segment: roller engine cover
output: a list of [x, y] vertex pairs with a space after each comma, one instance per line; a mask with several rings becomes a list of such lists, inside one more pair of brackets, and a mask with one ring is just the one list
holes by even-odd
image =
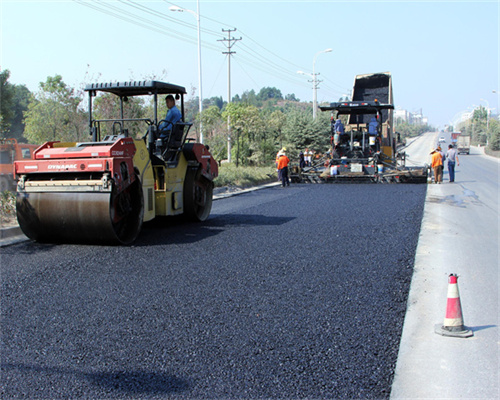
[[198, 143], [186, 143], [183, 148], [183, 153], [187, 161], [196, 161], [199, 163], [201, 170], [201, 175], [205, 177], [207, 180], [212, 181], [218, 176], [218, 167], [217, 163], [210, 153], [208, 149], [205, 145]]

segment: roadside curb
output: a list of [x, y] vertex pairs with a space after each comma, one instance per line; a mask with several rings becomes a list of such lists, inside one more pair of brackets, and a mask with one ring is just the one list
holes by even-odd
[[1, 228], [0, 231], [0, 239], [4, 239], [13, 237], [14, 236], [18, 236], [22, 234], [22, 232], [19, 226], [11, 226], [13, 227]]
[[243, 189], [237, 189], [231, 192], [229, 187], [216, 188], [215, 190], [219, 189], [226, 190], [226, 192], [219, 191], [221, 192], [214, 194], [213, 199], [213, 200], [217, 200], [230, 197], [235, 196], [242, 194], [247, 193], [258, 190], [272, 187], [281, 185], [281, 183], [279, 182], [274, 182], [257, 186], [256, 186]]
[[[243, 189], [233, 189], [232, 191], [230, 187], [223, 187], [214, 189], [219, 192], [213, 195], [213, 200], [218, 200], [247, 193], [258, 190], [272, 187], [277, 186], [281, 184], [279, 181]], [[29, 240], [22, 232], [21, 228], [18, 226], [14, 226], [12, 227], [4, 228], [0, 228], [0, 247], [3, 247]]]
[[18, 226], [12, 226], [14, 227], [2, 228], [0, 230], [0, 247], [3, 247], [29, 240], [22, 232], [21, 228]]

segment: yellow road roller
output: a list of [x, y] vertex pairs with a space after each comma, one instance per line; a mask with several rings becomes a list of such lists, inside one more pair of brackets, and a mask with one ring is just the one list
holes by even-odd
[[[31, 239], [42, 242], [65, 243], [132, 244], [140, 233], [143, 223], [159, 216], [172, 216], [183, 215], [191, 221], [204, 221], [209, 217], [212, 205], [213, 181], [218, 176], [218, 167], [207, 146], [187, 138], [191, 123], [184, 122], [184, 87], [159, 81], [134, 81], [90, 84], [85, 87], [89, 102], [89, 141], [65, 143], [59, 142], [46, 142], [35, 150], [32, 159], [14, 162], [14, 171], [18, 181], [16, 206], [18, 222], [23, 232]], [[118, 96], [120, 107], [118, 118], [95, 119], [93, 115], [93, 101], [101, 92]], [[124, 109], [127, 103], [134, 96], [149, 96], [152, 101], [152, 118], [124, 118]], [[158, 119], [158, 100], [165, 95], [171, 95], [180, 101], [181, 120], [175, 123]], [[142, 126], [145, 130], [132, 132]]]

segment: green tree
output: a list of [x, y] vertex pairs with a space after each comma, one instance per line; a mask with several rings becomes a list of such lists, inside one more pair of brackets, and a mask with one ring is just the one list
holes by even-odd
[[282, 94], [280, 90], [274, 87], [265, 87], [261, 89], [256, 97], [258, 101], [265, 101], [271, 99], [282, 100], [283, 98]]
[[242, 103], [229, 103], [221, 115], [225, 121], [229, 115], [231, 121], [233, 145], [232, 152], [235, 153], [235, 157], [237, 164], [241, 163], [246, 166], [251, 163], [255, 163], [263, 156], [253, 153], [261, 151], [253, 142], [263, 139], [263, 135], [265, 135], [264, 124], [258, 108], [254, 106]]
[[14, 115], [13, 109], [14, 107], [14, 91], [13, 86], [7, 81], [10, 77], [10, 70], [4, 70], [0, 72], [0, 132], [1, 136], [8, 136], [10, 129], [12, 119]]
[[0, 128], [1, 136], [4, 137], [14, 138], [19, 141], [23, 141], [24, 126], [23, 119], [23, 113], [27, 110], [29, 101], [31, 94], [25, 85], [13, 85], [8, 82], [10, 75], [10, 70], [5, 70], [0, 73]]
[[31, 98], [25, 117], [25, 129], [24, 136], [32, 143], [40, 143], [51, 140], [68, 141], [79, 141], [83, 136], [85, 129], [85, 113], [78, 108], [82, 99], [74, 94], [74, 89], [67, 86], [63, 81], [60, 75], [47, 78], [46, 82], [41, 82], [39, 92]]
[[297, 102], [301, 101], [297, 98], [296, 97], [294, 93], [291, 94], [287, 94], [285, 97], [285, 100], [293, 101]]
[[489, 122], [489, 147], [493, 150], [497, 151], [500, 150], [500, 122], [496, 119], [491, 118]]
[[280, 110], [276, 110], [271, 113], [266, 119], [266, 124], [271, 133], [272, 133], [275, 145], [279, 148], [283, 148], [284, 138], [283, 130], [286, 123], [287, 118], [285, 114]]
[[245, 103], [249, 105], [252, 105], [257, 107], [261, 105], [254, 90], [253, 89], [249, 91], [245, 91], [242, 95], [241, 100], [241, 102]]
[[475, 143], [479, 143], [485, 145], [488, 139], [487, 124], [488, 113], [485, 107], [481, 106], [476, 108], [473, 113], [472, 120], [474, 127], [472, 134], [472, 141]]
[[410, 124], [405, 121], [397, 120], [394, 131], [400, 133], [402, 140], [406, 138], [416, 137], [421, 134], [435, 130], [433, 127], [427, 124]]
[[[120, 97], [109, 93], [104, 93], [95, 98], [93, 106], [93, 119], [110, 119], [115, 120], [121, 118], [121, 114]], [[101, 138], [108, 135], [121, 133], [121, 128], [127, 129], [130, 136], [138, 138], [143, 136], [147, 130], [147, 126], [145, 122], [136, 122], [124, 121], [122, 127], [112, 122], [104, 123], [100, 123], [100, 134]], [[152, 107], [144, 107], [144, 99], [140, 97], [131, 97], [124, 100], [123, 111], [124, 119], [135, 119], [146, 118], [153, 119], [153, 114]], [[161, 113], [163, 109], [159, 107], [158, 114], [158, 119], [163, 119], [167, 112]], [[166, 105], [163, 106], [166, 111]]]
[[24, 114], [28, 109], [28, 105], [32, 95], [28, 88], [24, 85], [14, 85], [13, 116], [11, 120], [10, 132], [10, 136], [19, 140], [22, 141], [25, 139], [23, 138], [25, 128], [24, 119]]
[[220, 129], [223, 122], [222, 119], [222, 115], [220, 110], [217, 106], [213, 105], [208, 108], [203, 110], [201, 119], [203, 124], [204, 130], [208, 137], [212, 136], [217, 133]]
[[213, 105], [202, 111], [202, 122], [205, 135], [204, 138], [204, 143], [210, 147], [210, 150], [215, 159], [220, 160], [225, 158], [227, 151], [227, 121], [223, 120], [221, 112], [217, 105]]

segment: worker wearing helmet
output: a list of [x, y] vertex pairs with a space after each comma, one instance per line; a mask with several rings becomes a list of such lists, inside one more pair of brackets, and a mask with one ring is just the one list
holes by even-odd
[[281, 149], [280, 149], [276, 155], [275, 164], [277, 169], [278, 175], [278, 181], [280, 182], [282, 181], [281, 172], [278, 167], [278, 162], [281, 155], [285, 154], [286, 148], [284, 147]]
[[433, 170], [434, 174], [435, 183], [441, 184], [442, 183], [443, 171], [443, 166], [442, 157], [439, 146], [438, 148], [431, 153], [431, 166]]
[[284, 151], [281, 151], [279, 156], [277, 165], [278, 169], [278, 172], [281, 177], [282, 185], [282, 187], [289, 186], [290, 182], [288, 176], [288, 165], [290, 161], [288, 157], [286, 155]]

